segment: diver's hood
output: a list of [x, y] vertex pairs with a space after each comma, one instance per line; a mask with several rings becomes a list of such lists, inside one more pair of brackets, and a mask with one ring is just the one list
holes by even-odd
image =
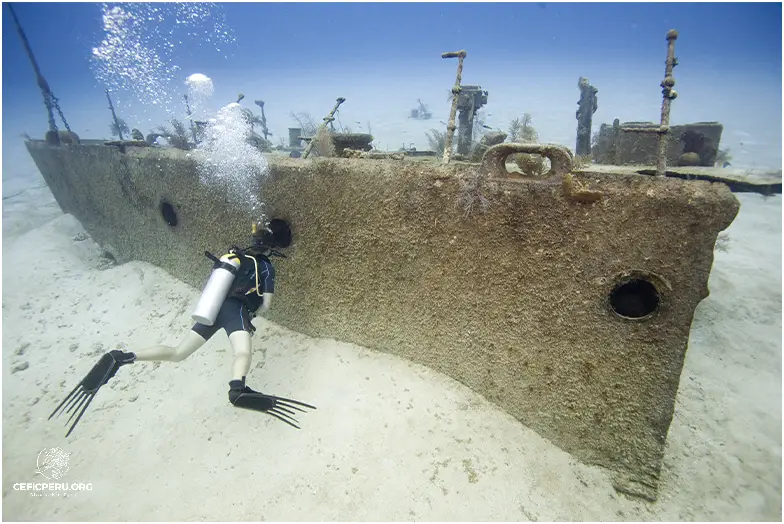
[[292, 241], [292, 233], [289, 225], [285, 220], [279, 219], [272, 219], [269, 223], [266, 229], [259, 230], [253, 237], [253, 244], [259, 246], [266, 246], [270, 248], [286, 248], [290, 246]]

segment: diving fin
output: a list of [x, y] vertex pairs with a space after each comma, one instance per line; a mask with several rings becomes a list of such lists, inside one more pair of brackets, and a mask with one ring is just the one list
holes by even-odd
[[121, 366], [135, 361], [135, 354], [123, 352], [118, 350], [114, 350], [105, 354], [101, 358], [64, 400], [60, 404], [49, 417], [50, 420], [58, 411], [67, 413], [73, 411], [66, 425], [78, 414], [73, 424], [67, 433], [66, 438], [72, 433], [75, 427], [84, 414], [100, 388], [110, 380]]
[[257, 411], [266, 413], [300, 430], [298, 421], [292, 416], [296, 414], [292, 409], [305, 413], [306, 411], [299, 406], [312, 409], [316, 409], [314, 406], [295, 400], [265, 394], [255, 391], [244, 385], [244, 381], [235, 380], [230, 382], [229, 400], [235, 407]]

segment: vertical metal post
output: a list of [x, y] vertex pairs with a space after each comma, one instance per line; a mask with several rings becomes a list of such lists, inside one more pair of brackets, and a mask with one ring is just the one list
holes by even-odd
[[302, 157], [303, 159], [307, 158], [310, 152], [315, 144], [316, 136], [321, 129], [326, 127], [330, 123], [334, 120], [334, 115], [340, 106], [346, 99], [342, 97], [337, 98], [335, 105], [331, 111], [323, 120], [324, 123], [321, 124], [317, 130], [316, 134], [309, 142], [306, 148], [303, 153]]
[[105, 91], [107, 99], [109, 104], [109, 108], [112, 114], [113, 120], [118, 133], [119, 139], [121, 142], [123, 139], [122, 130], [115, 112], [112, 101], [109, 94], [109, 90], [107, 88]]
[[449, 163], [450, 159], [454, 133], [456, 129], [455, 120], [457, 110], [464, 59], [467, 55], [465, 49], [457, 52], [450, 52], [442, 53], [442, 58], [458, 58], [458, 64], [455, 84], [452, 89], [452, 102], [445, 140], [443, 159], [443, 163]]
[[264, 139], [267, 140], [269, 136], [273, 135], [268, 130], [266, 123], [266, 118], [264, 110], [264, 101], [260, 100], [255, 100], [254, 103], [260, 107], [261, 113], [261, 118], [262, 134], [264, 135]]
[[679, 63], [674, 55], [674, 43], [678, 36], [677, 30], [669, 30], [666, 36], [668, 43], [667, 58], [665, 64], [665, 78], [661, 83], [663, 100], [662, 101], [660, 126], [656, 127], [652, 126], [640, 127], [624, 127], [619, 130], [624, 132], [645, 133], [657, 133], [659, 136], [657, 160], [657, 176], [666, 177], [667, 153], [667, 142], [670, 131], [669, 124], [671, 101], [677, 97], [677, 92], [671, 88], [675, 85], [675, 81], [672, 75], [673, 69]]
[[53, 132], [54, 138], [59, 144], [59, 135], [57, 135], [57, 126], [54, 118], [53, 111], [52, 95], [48, 84], [42, 74], [33, 53], [28, 40], [23, 30], [11, 3], [4, 3], [8, 6], [18, 33], [36, 75], [38, 85], [41, 90], [48, 115], [49, 126], [49, 130]]
[[674, 48], [678, 33], [676, 30], [669, 30], [666, 36], [668, 44], [667, 56], [665, 66], [665, 77], [661, 84], [663, 98], [661, 112], [661, 128], [659, 136], [659, 146], [657, 168], [657, 176], [665, 176], [666, 170], [667, 141], [669, 134], [669, 121], [670, 117], [671, 101], [677, 97], [677, 93], [672, 87], [676, 84], [673, 75], [673, 69], [677, 64], [677, 60], [674, 55]]
[[184, 98], [186, 106], [186, 111], [189, 118], [192, 135], [194, 142], [194, 144], [198, 144], [196, 130], [192, 117], [192, 113], [189, 106], [189, 102], [187, 94], [184, 94]]

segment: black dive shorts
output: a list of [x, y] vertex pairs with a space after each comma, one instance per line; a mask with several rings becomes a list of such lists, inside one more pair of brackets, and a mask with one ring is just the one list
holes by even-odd
[[193, 327], [192, 330], [199, 334], [203, 339], [208, 340], [220, 329], [225, 329], [227, 336], [237, 331], [243, 330], [248, 332], [252, 335], [255, 329], [251, 323], [252, 317], [246, 305], [238, 299], [230, 297], [226, 299], [218, 313], [215, 321], [212, 326], [207, 326], [197, 322]]

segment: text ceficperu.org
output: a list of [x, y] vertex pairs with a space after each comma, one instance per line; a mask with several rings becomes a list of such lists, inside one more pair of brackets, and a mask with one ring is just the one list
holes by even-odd
[[14, 490], [34, 491], [92, 491], [92, 483], [55, 483], [51, 482], [49, 483], [16, 483], [12, 486]]

